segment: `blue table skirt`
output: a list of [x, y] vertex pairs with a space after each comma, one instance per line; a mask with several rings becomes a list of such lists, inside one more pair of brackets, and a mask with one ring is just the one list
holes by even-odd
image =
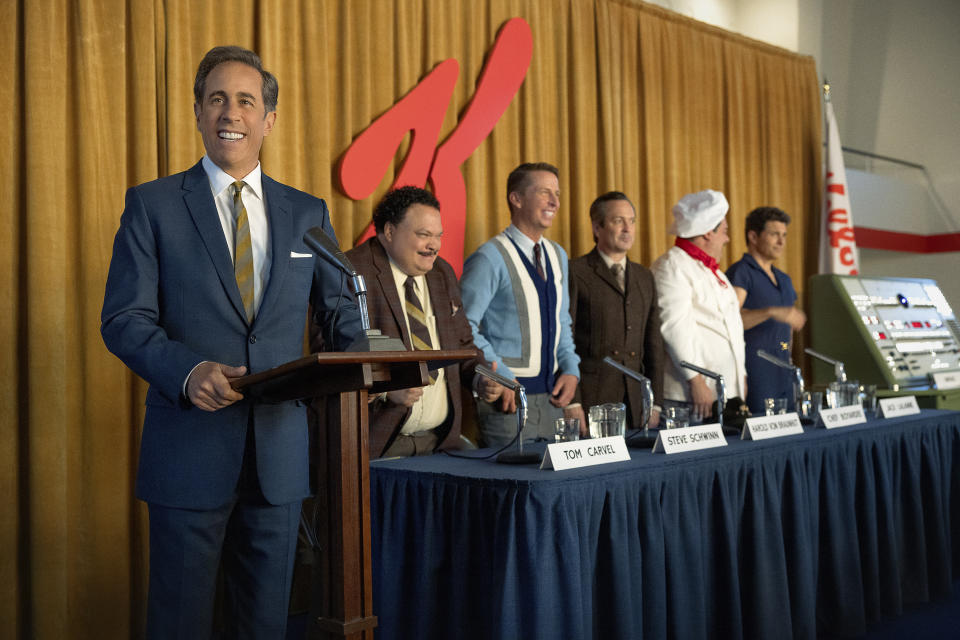
[[416, 459], [377, 461], [371, 464], [371, 504], [375, 614], [379, 616], [378, 638], [523, 638], [777, 638], [815, 638], [818, 633], [860, 634], [882, 615], [898, 615], [906, 605], [947, 597], [960, 559], [960, 412], [926, 410], [920, 415], [833, 430], [807, 429], [804, 434], [759, 442], [729, 441], [729, 447], [669, 456], [632, 448], [632, 461], [560, 472], [438, 455]]

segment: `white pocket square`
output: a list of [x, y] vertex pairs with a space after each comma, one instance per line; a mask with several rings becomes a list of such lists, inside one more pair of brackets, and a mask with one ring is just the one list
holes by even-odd
[[300, 253], [293, 251], [291, 251], [290, 256], [290, 258], [309, 258], [313, 257], [313, 254], [307, 253]]

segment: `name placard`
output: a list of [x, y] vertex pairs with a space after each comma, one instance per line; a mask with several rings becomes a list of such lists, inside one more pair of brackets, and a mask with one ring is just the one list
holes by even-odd
[[858, 405], [849, 406], [830, 409], [821, 409], [820, 414], [820, 420], [827, 429], [843, 427], [867, 422], [862, 406]]
[[934, 387], [939, 390], [952, 389], [960, 388], [960, 372], [937, 372], [931, 374]]
[[903, 397], [897, 397], [880, 399], [879, 402], [880, 409], [884, 418], [890, 418], [916, 414], [921, 413], [915, 396], [905, 396]]
[[681, 428], [660, 430], [652, 452], [662, 451], [668, 454], [725, 446], [728, 444], [719, 423]]
[[628, 449], [623, 436], [612, 436], [608, 437], [549, 444], [539, 469], [565, 470], [614, 462], [630, 460]]
[[804, 433], [798, 414], [794, 412], [789, 414], [754, 417], [746, 419], [745, 427], [741, 433], [741, 440], [759, 440]]

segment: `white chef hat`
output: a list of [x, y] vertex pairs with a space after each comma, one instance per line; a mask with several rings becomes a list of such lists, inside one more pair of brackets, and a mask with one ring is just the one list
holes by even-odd
[[699, 192], [685, 195], [673, 208], [674, 221], [669, 232], [681, 238], [690, 238], [704, 234], [712, 230], [723, 220], [729, 209], [729, 205], [723, 193], [708, 189]]

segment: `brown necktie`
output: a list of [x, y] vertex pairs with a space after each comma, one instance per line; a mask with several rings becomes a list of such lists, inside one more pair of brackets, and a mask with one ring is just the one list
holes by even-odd
[[252, 322], [254, 318], [254, 274], [252, 244], [249, 223], [247, 213], [241, 197], [241, 193], [245, 182], [237, 181], [233, 183], [234, 189], [233, 202], [236, 225], [234, 238], [235, 242], [234, 268], [235, 276], [248, 322]]
[[[432, 350], [433, 348], [425, 314], [418, 294], [415, 288], [415, 281], [413, 277], [409, 277], [404, 281], [405, 301], [405, 308], [408, 318], [411, 342], [415, 350]], [[432, 371], [429, 375], [430, 385], [436, 381], [436, 374]]]
[[620, 263], [616, 263], [611, 266], [611, 268], [616, 279], [617, 284], [621, 292], [625, 292], [625, 276], [623, 267]]
[[543, 267], [542, 258], [542, 250], [539, 242], [534, 245], [534, 249], [535, 265], [537, 273], [541, 279], [546, 280], [545, 272]]

